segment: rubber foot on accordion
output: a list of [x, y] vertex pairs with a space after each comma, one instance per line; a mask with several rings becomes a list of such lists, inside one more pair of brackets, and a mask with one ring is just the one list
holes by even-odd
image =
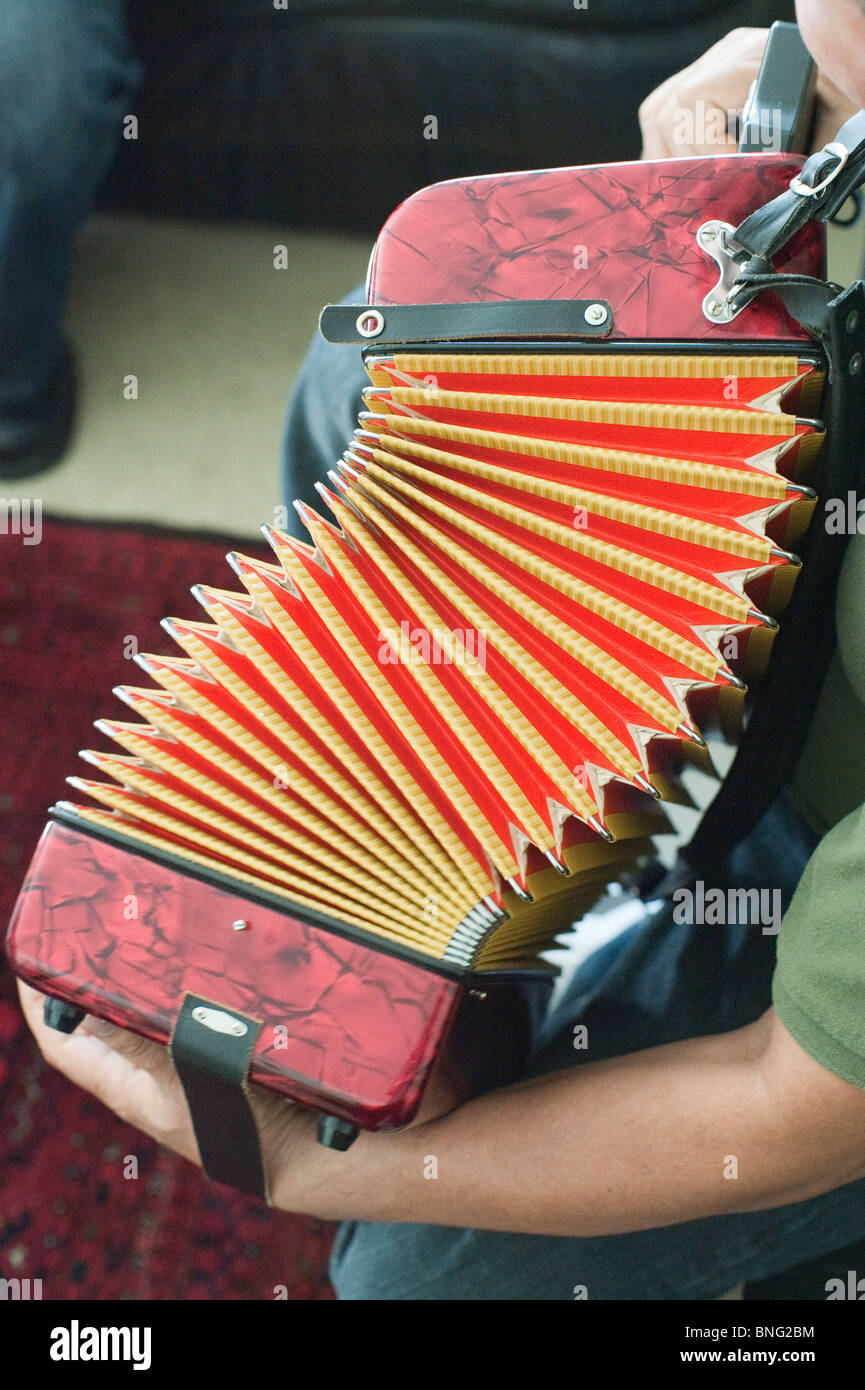
[[319, 1143], [329, 1148], [343, 1152], [347, 1151], [358, 1136], [358, 1129], [346, 1121], [332, 1116], [318, 1116], [317, 1137]]
[[72, 1034], [85, 1017], [84, 1011], [61, 1000], [49, 997], [44, 1000], [43, 1013], [43, 1019], [46, 1026], [65, 1034]]

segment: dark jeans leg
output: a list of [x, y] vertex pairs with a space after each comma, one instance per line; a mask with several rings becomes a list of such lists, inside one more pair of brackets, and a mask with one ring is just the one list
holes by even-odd
[[[283, 456], [283, 490], [288, 509], [287, 530], [299, 539], [308, 541], [309, 537], [291, 503], [298, 498], [320, 512], [324, 505], [315, 490], [316, 481], [326, 481], [327, 471], [334, 467], [351, 441], [362, 405], [362, 389], [370, 383], [363, 366], [360, 347], [329, 344], [317, 334], [303, 363], [291, 396], [285, 430]], [[365, 294], [362, 286], [345, 297], [342, 303], [365, 303]]]
[[[733, 919], [720, 926], [695, 922], [684, 905], [665, 903], [619, 938], [619, 952], [599, 979], [593, 956], [578, 970], [552, 1016], [546, 1021], [531, 1069], [536, 1075], [581, 1060], [593, 1060], [698, 1036], [728, 1031], [755, 1021], [770, 1005], [779, 917], [765, 923]], [[704, 890], [744, 887], [778, 892], [779, 911], [785, 912], [817, 841], [785, 790]], [[568, 1023], [578, 1018], [589, 1030], [589, 1049], [575, 1060]]]
[[60, 355], [62, 318], [71, 250], [79, 227], [93, 205], [97, 190], [122, 130], [122, 120], [139, 71], [127, 52], [123, 0], [4, 0], [0, 8], [0, 418], [35, 402], [54, 372]]

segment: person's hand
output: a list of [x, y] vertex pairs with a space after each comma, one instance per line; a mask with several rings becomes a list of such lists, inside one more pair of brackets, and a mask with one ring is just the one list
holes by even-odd
[[[769, 30], [741, 27], [730, 32], [691, 65], [669, 78], [645, 98], [639, 111], [644, 160], [735, 153], [738, 145], [734, 117], [742, 111], [757, 76]], [[841, 125], [858, 108], [821, 72], [818, 77], [817, 107], [812, 149], [819, 149], [834, 138]]]
[[[168, 1049], [128, 1031], [88, 1017], [68, 1036], [46, 1026], [43, 1020], [44, 996], [19, 980], [18, 987], [22, 1010], [45, 1060], [72, 1081], [91, 1093], [125, 1122], [141, 1130], [160, 1143], [200, 1166], [200, 1159], [187, 1102]], [[381, 1158], [387, 1135], [362, 1135], [347, 1153], [331, 1155], [316, 1142], [316, 1117], [259, 1086], [250, 1086], [249, 1095], [261, 1142], [262, 1156], [274, 1205], [287, 1210], [317, 1212], [317, 1196], [326, 1175], [331, 1192], [343, 1177], [350, 1187], [376, 1173], [376, 1145]], [[450, 1111], [465, 1098], [444, 1057], [430, 1077], [415, 1125], [420, 1125]]]
[[[19, 980], [18, 989], [24, 1015], [45, 1060], [78, 1085], [87, 1090], [123, 1120], [194, 1163], [201, 1164], [186, 1098], [167, 1048], [88, 1016], [72, 1034], [66, 1035], [44, 1025], [42, 1013], [44, 996]], [[250, 1092], [263, 1150], [272, 1162], [297, 1139], [306, 1124], [314, 1124], [312, 1117], [256, 1086]]]

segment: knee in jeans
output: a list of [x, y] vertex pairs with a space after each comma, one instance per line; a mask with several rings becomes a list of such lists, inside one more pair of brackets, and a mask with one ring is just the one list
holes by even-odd
[[51, 186], [80, 177], [80, 166], [91, 161], [95, 146], [116, 133], [119, 138], [124, 108], [139, 76], [137, 66], [126, 54], [121, 7], [112, 0], [106, 0], [102, 24], [93, 22], [91, 6], [60, 4], [34, 5], [31, 0], [3, 0], [10, 8], [0, 12], [0, 172], [10, 173], [32, 188], [37, 182]]

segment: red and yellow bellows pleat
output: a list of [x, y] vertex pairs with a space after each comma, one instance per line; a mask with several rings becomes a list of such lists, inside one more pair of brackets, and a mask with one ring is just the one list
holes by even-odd
[[787, 410], [814, 409], [821, 381], [813, 368], [794, 359], [643, 355], [476, 355], [452, 353], [378, 358], [357, 435], [321, 493], [332, 520], [299, 507], [311, 544], [268, 529], [276, 563], [230, 556], [243, 590], [196, 589], [207, 620], [166, 623], [183, 656], [139, 658], [156, 687], [118, 690], [140, 721], [99, 724], [124, 752], [84, 754], [110, 781], [71, 779], [100, 806], [76, 812], [149, 848], [231, 876], [434, 960], [485, 970], [529, 966], [610, 881], [637, 862], [665, 821], [657, 799], [674, 794], [682, 759], [704, 757], [699, 721], [719, 715], [728, 728], [743, 700], [744, 678], [762, 667], [799, 566], [790, 549], [810, 520], [822, 427]]

